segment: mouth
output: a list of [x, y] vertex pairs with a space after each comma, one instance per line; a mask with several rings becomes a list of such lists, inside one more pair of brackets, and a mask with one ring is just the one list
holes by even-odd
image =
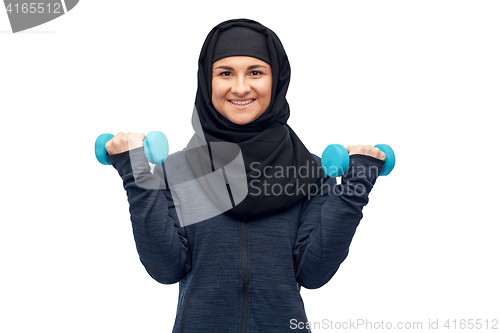
[[245, 100], [228, 100], [232, 105], [238, 108], [243, 108], [247, 107], [252, 104], [255, 100], [256, 99], [247, 99]]

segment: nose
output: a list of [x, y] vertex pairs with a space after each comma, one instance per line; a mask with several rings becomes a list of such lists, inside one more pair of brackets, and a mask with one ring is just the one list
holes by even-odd
[[238, 77], [234, 82], [234, 83], [231, 88], [231, 92], [236, 95], [241, 96], [243, 96], [251, 91], [251, 87], [248, 82], [247, 82], [245, 77]]

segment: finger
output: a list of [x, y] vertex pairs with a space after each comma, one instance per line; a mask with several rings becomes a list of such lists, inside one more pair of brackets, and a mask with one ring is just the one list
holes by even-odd
[[379, 155], [381, 160], [384, 160], [384, 162], [386, 158], [386, 154], [384, 152], [380, 151], [380, 155]]
[[113, 138], [118, 138], [124, 135], [124, 133], [123, 132], [119, 132], [116, 134], [115, 135]]
[[370, 146], [370, 151], [369, 149], [368, 155], [381, 160], [385, 160], [385, 155], [380, 149], [376, 147]]
[[364, 146], [358, 145], [354, 146], [349, 146], [345, 149], [347, 150], [349, 155], [360, 154], [364, 154], [364, 150], [366, 150], [362, 147]]
[[109, 153], [112, 146], [112, 139], [108, 141], [105, 143], [105, 148], [107, 151]]
[[130, 135], [130, 132], [125, 134], [118, 137], [117, 138], [117, 143], [121, 144], [129, 142], [128, 141], [128, 139]]
[[128, 136], [127, 147], [128, 145], [128, 150], [131, 150], [140, 147], [144, 145], [144, 140], [145, 136], [144, 133], [133, 133]]

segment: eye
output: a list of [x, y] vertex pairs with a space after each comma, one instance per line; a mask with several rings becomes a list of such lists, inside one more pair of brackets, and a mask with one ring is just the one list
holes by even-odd
[[255, 76], [255, 75], [259, 75], [264, 74], [260, 71], [254, 70], [250, 72], [250, 75]]
[[226, 72], [222, 72], [218, 75], [223, 76], [229, 76], [232, 74], [228, 71], [224, 71]]

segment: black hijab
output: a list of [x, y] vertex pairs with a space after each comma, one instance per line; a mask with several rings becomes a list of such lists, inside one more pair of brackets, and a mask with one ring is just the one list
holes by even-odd
[[[284, 211], [309, 195], [312, 185], [316, 185], [319, 177], [319, 166], [299, 138], [287, 124], [290, 113], [289, 106], [285, 98], [290, 79], [290, 65], [283, 46], [275, 33], [258, 22], [246, 19], [236, 19], [223, 22], [212, 29], [205, 40], [199, 58], [198, 85], [193, 116], [193, 126], [196, 132], [186, 149], [186, 157], [192, 171], [198, 178], [222, 169], [228, 193], [231, 198], [232, 208], [226, 211], [227, 214], [243, 221], [248, 221], [261, 217]], [[268, 62], [271, 66], [273, 81], [271, 103], [265, 112], [253, 122], [243, 125], [234, 124], [219, 113], [212, 104], [212, 63], [223, 57], [232, 55], [251, 56]], [[238, 155], [243, 157], [246, 189], [237, 188], [231, 178], [238, 179], [238, 175], [224, 170], [224, 166], [236, 160]], [[222, 200], [218, 191], [203, 181], [201, 184], [207, 194], [216, 205]], [[244, 193], [247, 189], [249, 193], [240, 200], [235, 200], [237, 193]], [[238, 34], [245, 43], [236, 43]], [[246, 45], [255, 45], [250, 50]], [[237, 149], [231, 149], [230, 144]], [[243, 46], [238, 48], [233, 45]]]

